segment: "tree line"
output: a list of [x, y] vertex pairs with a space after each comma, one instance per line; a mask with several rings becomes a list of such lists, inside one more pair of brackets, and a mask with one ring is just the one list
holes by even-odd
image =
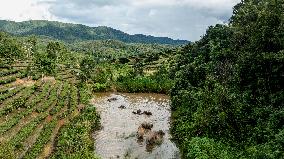
[[174, 120], [172, 130], [174, 138], [180, 146], [184, 158], [284, 158], [284, 152], [284, 83], [284, 4], [284, 0], [243, 0], [233, 8], [233, 14], [229, 21], [229, 25], [218, 25], [209, 27], [205, 35], [197, 42], [189, 44], [179, 51], [175, 57], [175, 62], [172, 64], [170, 76], [175, 82], [171, 92], [173, 116]]

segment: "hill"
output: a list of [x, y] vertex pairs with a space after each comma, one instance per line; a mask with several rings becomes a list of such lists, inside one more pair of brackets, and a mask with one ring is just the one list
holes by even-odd
[[149, 36], [141, 34], [130, 35], [121, 31], [108, 27], [104, 26], [94, 27], [89, 27], [84, 25], [78, 24], [64, 23], [52, 21], [36, 20], [27, 21], [21, 22], [17, 22], [2, 20], [0, 20], [0, 31], [7, 32], [16, 35], [32, 35], [45, 36], [68, 42], [82, 41], [89, 40], [106, 40], [110, 39], [117, 40], [128, 43], [145, 43], [147, 44], [152, 43], [163, 44], [178, 45], [182, 45], [190, 42], [186, 40], [174, 40], [170, 38], [166, 37], [159, 37]]

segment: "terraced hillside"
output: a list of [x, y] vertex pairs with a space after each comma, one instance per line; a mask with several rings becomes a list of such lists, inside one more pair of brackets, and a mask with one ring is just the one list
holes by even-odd
[[93, 151], [93, 142], [89, 134], [92, 130], [98, 126], [98, 118], [95, 112], [95, 108], [88, 104], [89, 95], [88, 91], [78, 85], [74, 76], [67, 70], [63, 70], [59, 74], [58, 78], [48, 77], [32, 80], [37, 78], [27, 77], [24, 67], [20, 67], [0, 68], [0, 158], [45, 158], [49, 157], [54, 158], [95, 158]]

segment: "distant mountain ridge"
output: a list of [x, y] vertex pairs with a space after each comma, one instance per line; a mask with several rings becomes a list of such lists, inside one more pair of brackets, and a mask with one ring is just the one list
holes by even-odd
[[109, 27], [102, 26], [96, 27], [91, 27], [80, 24], [75, 24], [58, 22], [54, 21], [38, 20], [34, 20], [21, 22], [17, 22], [4, 20], [0, 20], [0, 31], [4, 31], [16, 35], [32, 35], [45, 36], [53, 38], [67, 42], [72, 42], [88, 40], [106, 40], [110, 39], [117, 40], [128, 43], [145, 43], [147, 44], [152, 43], [163, 44], [178, 45], [182, 45], [190, 42], [186, 40], [174, 40], [170, 38], [166, 37], [160, 37], [148, 36], [141, 34], [130, 35], [119, 30], [114, 29]]

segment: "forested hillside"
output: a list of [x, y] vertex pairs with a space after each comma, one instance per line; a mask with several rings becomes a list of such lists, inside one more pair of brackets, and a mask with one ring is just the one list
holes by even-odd
[[174, 119], [172, 130], [174, 137], [178, 142], [183, 154], [183, 158], [263, 158], [284, 158], [284, 72], [284, 0], [245, 0], [234, 7], [233, 14], [228, 25], [218, 25], [209, 27], [205, 35], [198, 41], [183, 48], [176, 57], [176, 61], [173, 65], [171, 75], [175, 82], [171, 92], [172, 106], [174, 113]]
[[128, 43], [141, 43], [154, 44], [152, 43], [160, 44], [183, 45], [189, 42], [185, 40], [174, 40], [170, 38], [164, 37], [160, 37], [148, 36], [140, 34], [134, 35], [130, 35], [121, 31], [108, 27], [101, 26], [99, 27], [89, 27], [84, 25], [78, 24], [65, 23], [48, 21], [39, 20], [35, 20], [22, 22], [16, 22], [10, 21], [0, 20], [0, 31], [4, 31], [16, 35], [31, 35], [44, 36], [68, 42], [82, 41], [89, 40], [107, 40], [111, 39], [113, 40], [117, 40]]

